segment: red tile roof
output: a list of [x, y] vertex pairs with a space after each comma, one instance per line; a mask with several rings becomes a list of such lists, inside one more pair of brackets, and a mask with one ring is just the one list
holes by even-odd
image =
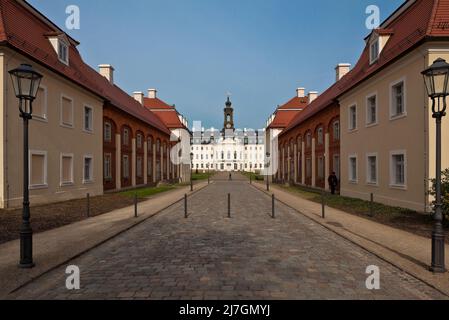
[[[343, 94], [381, 70], [426, 40], [435, 37], [449, 37], [449, 0], [410, 0], [406, 2], [385, 21], [381, 27], [381, 33], [387, 33], [391, 36], [382, 51], [377, 62], [370, 64], [369, 59], [369, 45], [367, 44], [354, 68], [346, 75], [342, 79], [335, 83], [308, 106], [306, 110], [295, 117], [281, 135], [286, 133], [333, 103], [337, 101], [337, 98]], [[379, 30], [375, 30], [372, 32], [379, 32]]]
[[85, 63], [76, 47], [79, 43], [66, 34], [70, 42], [69, 53], [69, 66], [59, 61], [56, 53], [48, 39], [48, 35], [56, 35], [64, 32], [35, 9], [24, 1], [6, 0], [0, 0], [0, 44], [9, 46], [43, 65], [53, 71], [65, 77], [91, 92], [106, 100], [116, 107], [141, 120], [165, 133], [170, 134], [170, 132], [164, 125], [157, 116], [142, 106], [130, 96], [118, 87], [110, 83], [101, 75]]
[[174, 106], [169, 105], [163, 101], [158, 98], [144, 98], [144, 106], [150, 110], [159, 117], [159, 119], [163, 122], [165, 126], [171, 129], [177, 129], [182, 128], [186, 129], [186, 126], [181, 122], [179, 118], [179, 114]]
[[308, 102], [308, 98], [306, 97], [298, 98], [300, 97], [294, 97], [283, 105], [278, 107], [275, 113], [275, 117], [268, 127], [269, 128], [273, 128], [282, 129], [286, 128], [295, 116], [303, 110], [307, 106]]

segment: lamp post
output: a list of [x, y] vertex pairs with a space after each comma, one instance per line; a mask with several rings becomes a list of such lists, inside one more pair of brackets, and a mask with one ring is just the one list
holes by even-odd
[[270, 174], [269, 176], [270, 159], [270, 152], [266, 152], [267, 162], [266, 168], [267, 168], [266, 174], [267, 184], [267, 191], [269, 191], [269, 178]]
[[192, 151], [190, 154], [191, 165], [190, 176], [190, 188], [192, 192], [193, 190], [193, 184], [192, 175], [193, 165], [193, 161], [194, 155]]
[[441, 182], [441, 125], [442, 119], [446, 114], [446, 99], [449, 94], [449, 64], [443, 59], [439, 58], [428, 68], [422, 72], [428, 96], [432, 101], [432, 114], [436, 121], [436, 181], [435, 185], [436, 193], [434, 211], [434, 225], [432, 235], [432, 258], [431, 271], [437, 273], [441, 273], [445, 272], [445, 240], [442, 222], [443, 218], [442, 207]]
[[19, 106], [20, 116], [23, 120], [23, 197], [22, 224], [20, 230], [20, 257], [19, 268], [30, 268], [34, 267], [33, 257], [32, 232], [30, 221], [29, 185], [29, 163], [28, 126], [29, 120], [32, 119], [32, 103], [36, 97], [40, 82], [43, 76], [34, 70], [31, 65], [25, 64], [21, 64], [18, 68], [9, 71], [13, 84], [16, 97], [19, 99]]

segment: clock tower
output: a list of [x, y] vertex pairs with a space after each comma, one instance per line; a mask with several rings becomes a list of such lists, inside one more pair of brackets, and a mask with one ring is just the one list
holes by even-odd
[[229, 95], [226, 102], [226, 106], [224, 109], [224, 125], [223, 130], [230, 129], [234, 130], [233, 111], [232, 104], [230, 100]]

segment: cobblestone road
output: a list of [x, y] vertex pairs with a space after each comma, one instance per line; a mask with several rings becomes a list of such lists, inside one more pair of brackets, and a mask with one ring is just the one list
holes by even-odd
[[[18, 291], [12, 298], [31, 299], [247, 299], [442, 299], [447, 298], [428, 286], [285, 206], [277, 204], [276, 220], [271, 218], [271, 199], [236, 176], [233, 181], [218, 180], [189, 199], [189, 218], [184, 220], [183, 203], [176, 204], [155, 217], [120, 235], [69, 263], [79, 266], [81, 273], [81, 290], [69, 291], [65, 288], [65, 266], [52, 271]], [[381, 272], [381, 289], [372, 291], [365, 288], [366, 270], [367, 265], [378, 265]], [[231, 219], [227, 219], [227, 192], [232, 194]]]

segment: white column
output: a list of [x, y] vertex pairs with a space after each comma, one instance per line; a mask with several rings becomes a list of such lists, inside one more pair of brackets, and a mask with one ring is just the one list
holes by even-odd
[[312, 156], [311, 154], [312, 160], [312, 187], [315, 187], [316, 185], [316, 163], [315, 146], [315, 138], [312, 138]]
[[298, 158], [297, 147], [297, 143], [295, 143], [294, 146], [294, 182], [297, 183], [298, 181], [298, 163]]
[[154, 142], [152, 146], [153, 151], [152, 158], [153, 156], [152, 162], [153, 160], [153, 174], [152, 172], [153, 183], [156, 183], [156, 145]]
[[132, 142], [132, 163], [131, 168], [132, 168], [131, 172], [132, 176], [132, 185], [133, 187], [136, 186], [136, 172], [137, 174], [136, 165], [136, 140], [134, 137], [131, 142]]
[[148, 182], [148, 145], [146, 139], [144, 142], [144, 152], [143, 165], [144, 171], [143, 169], [144, 179], [144, 184], [146, 185]]
[[291, 175], [290, 177], [291, 169], [291, 147], [290, 142], [287, 148], [287, 178], [288, 184], [291, 180]]
[[305, 154], [304, 149], [305, 151], [305, 144], [303, 140], [301, 143], [301, 174], [302, 172], [301, 182], [304, 186], [305, 184]]
[[163, 176], [164, 178], [164, 166], [163, 155], [164, 157], [163, 150], [163, 146], [161, 143], [160, 150], [160, 155], [161, 159], [160, 159], [161, 175], [161, 181], [165, 180], [164, 179]]
[[116, 171], [115, 169], [116, 177], [115, 176], [116, 184], [116, 189], [119, 190], [121, 189], [121, 163], [122, 159], [121, 154], [121, 136], [120, 134], [116, 134]]
[[330, 174], [330, 164], [329, 141], [329, 133], [326, 133], [325, 136], [325, 152], [324, 156], [325, 174], [325, 188], [326, 190], [330, 190], [329, 184], [328, 182], [328, 178]]

